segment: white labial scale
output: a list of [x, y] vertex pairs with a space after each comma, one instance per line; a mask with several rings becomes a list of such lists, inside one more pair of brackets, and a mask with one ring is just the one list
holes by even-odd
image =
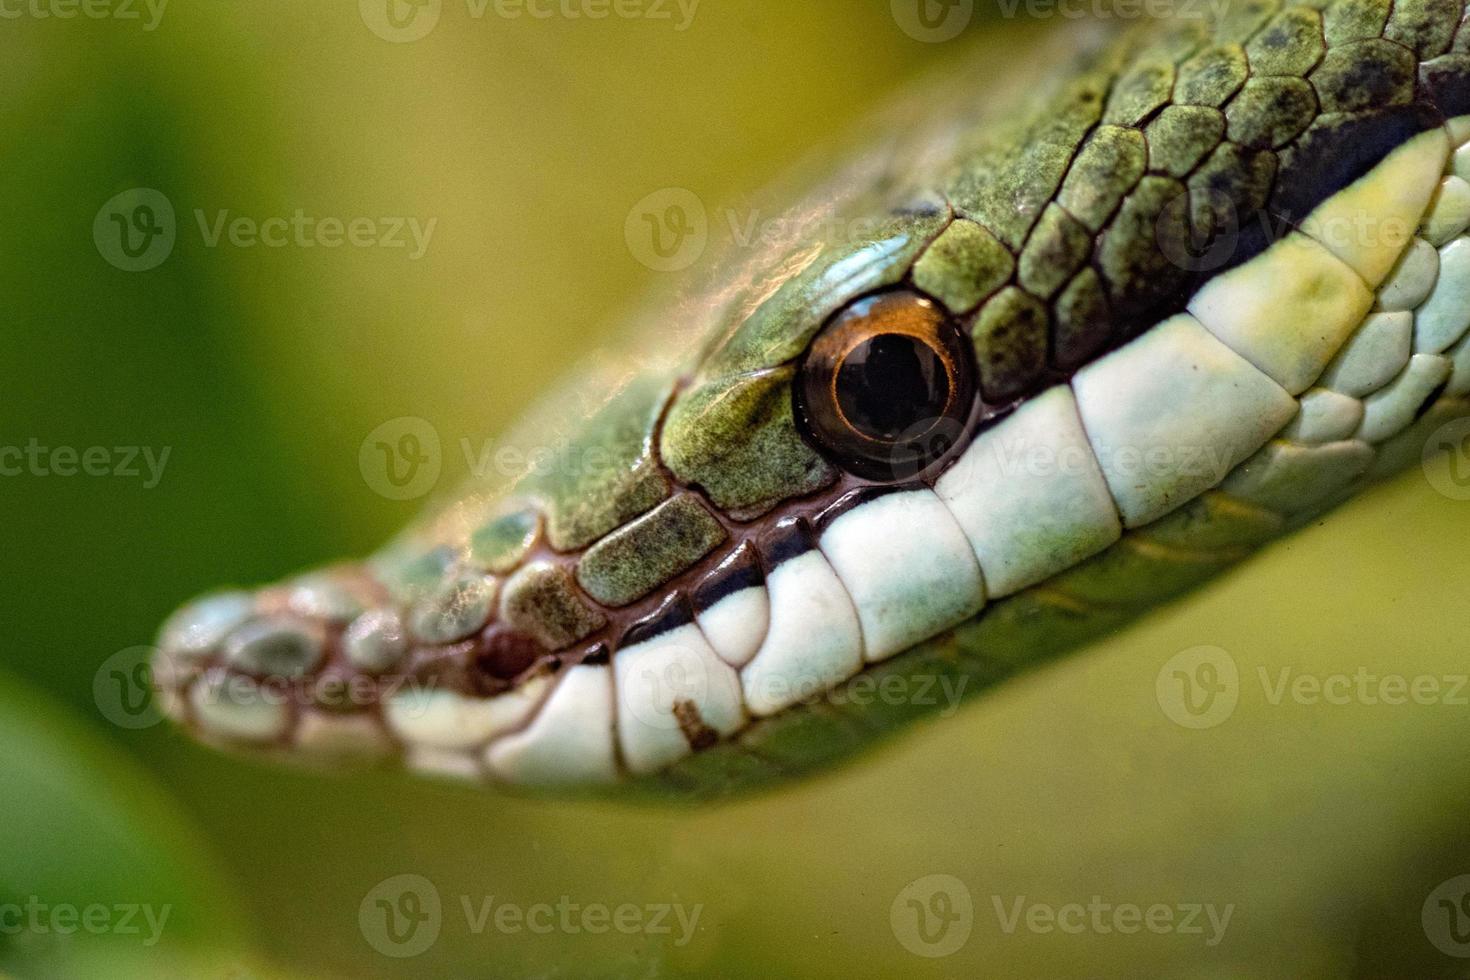
[[1282, 387], [1219, 341], [1190, 316], [1181, 314], [1154, 327], [1131, 343], [1084, 368], [1072, 381], [1082, 422], [1126, 527], [1139, 527], [1160, 518], [1222, 481], [1231, 469], [1252, 455], [1295, 416], [1299, 405]]
[[1371, 443], [1378, 443], [1397, 435], [1409, 427], [1429, 396], [1449, 378], [1452, 365], [1447, 357], [1415, 353], [1402, 374], [1389, 386], [1365, 400], [1365, 418], [1357, 437]]
[[755, 716], [771, 715], [803, 699], [830, 688], [857, 673], [863, 666], [863, 640], [856, 612], [845, 588], [820, 551], [813, 549], [781, 563], [769, 572], [766, 583], [770, 602], [770, 627], [758, 653], [740, 674], [747, 709]]
[[205, 658], [217, 648], [233, 630], [247, 622], [256, 611], [255, 598], [248, 593], [233, 591], [209, 595], [193, 601], [172, 615], [162, 628], [159, 644], [165, 654], [185, 660], [195, 661]]
[[1470, 181], [1452, 174], [1441, 179], [1419, 234], [1436, 247], [1441, 247], [1470, 227]]
[[1450, 169], [1453, 174], [1463, 179], [1470, 180], [1470, 144], [1458, 146], [1453, 154]]
[[1452, 145], [1458, 146], [1470, 140], [1470, 115], [1453, 117], [1445, 122], [1445, 129]]
[[[1368, 479], [1383, 480], [1426, 464], [1426, 449], [1433, 456], [1447, 450], [1449, 458], [1446, 462], [1451, 468], [1450, 476], [1458, 481], [1464, 474], [1464, 458], [1461, 452], [1462, 446], [1450, 441], [1458, 432], [1458, 427], [1447, 432], [1443, 430], [1452, 423], [1470, 418], [1470, 403], [1458, 398], [1439, 399], [1421, 419], [1402, 432], [1377, 446], [1377, 459]], [[1427, 444], [1434, 439], [1433, 449]]]
[[533, 678], [511, 692], [488, 698], [474, 698], [444, 689], [406, 687], [384, 702], [384, 718], [391, 731], [400, 739], [412, 745], [445, 749], [466, 750], [480, 746], [496, 735], [517, 727], [527, 719], [541, 701], [549, 683], [545, 675]]
[[1370, 446], [1358, 440], [1346, 440], [1318, 446], [1305, 446], [1275, 440], [1231, 474], [1220, 489], [1233, 497], [1287, 517], [1312, 512], [1328, 503], [1365, 473], [1373, 462], [1374, 452]]
[[1121, 523], [1108, 485], [1083, 428], [1071, 387], [1062, 384], [1023, 404], [1011, 417], [981, 434], [958, 461], [936, 482], [935, 490], [963, 529], [979, 562], [988, 596], [993, 599], [1009, 595], [1058, 573], [1105, 549], [1122, 535]]
[[697, 625], [687, 624], [617, 651], [614, 661], [617, 698], [617, 728], [624, 761], [630, 771], [638, 775], [656, 771], [691, 753], [692, 749], [675, 709], [682, 703], [698, 711], [698, 721], [723, 737], [736, 732], [746, 720], [738, 674], [715, 654]]
[[1412, 314], [1407, 312], [1384, 312], [1368, 317], [1320, 379], [1323, 386], [1354, 398], [1362, 398], [1384, 387], [1404, 370], [1412, 353], [1414, 323]]
[[977, 559], [963, 530], [940, 498], [928, 488], [890, 493], [865, 502], [837, 516], [821, 534], [820, 547], [855, 606], [862, 631], [865, 657], [869, 662], [879, 662], [976, 614], [985, 604], [985, 589]]
[[1319, 243], [1295, 231], [1247, 263], [1210, 279], [1187, 304], [1187, 309], [1208, 331], [1295, 396], [1310, 388], [1370, 310], [1375, 297], [1360, 277]]
[[1407, 311], [1415, 309], [1428, 297], [1436, 282], [1439, 266], [1439, 252], [1426, 240], [1415, 237], [1407, 248], [1387, 280], [1379, 289], [1378, 303], [1383, 311]]
[[737, 668], [742, 667], [756, 654], [769, 626], [770, 606], [766, 587], [755, 585], [729, 594], [698, 614], [696, 620], [715, 653], [728, 664]]
[[374, 717], [358, 714], [344, 715], [327, 712], [309, 711], [302, 715], [293, 733], [294, 746], [299, 752], [326, 759], [346, 758], [351, 759], [370, 758], [388, 754], [392, 749], [392, 742]]
[[613, 782], [617, 777], [614, 737], [613, 677], [610, 666], [578, 664], [565, 672], [530, 725], [523, 730], [494, 740], [486, 751], [486, 763], [496, 776], [514, 784], [546, 786]]
[[1323, 202], [1301, 222], [1301, 231], [1323, 245], [1358, 274], [1371, 288], [1382, 282], [1410, 242], [1443, 173], [1450, 146], [1444, 128], [1435, 128], [1407, 140], [1364, 176]]
[[188, 694], [195, 721], [210, 734], [232, 740], [261, 742], [274, 740], [284, 734], [289, 723], [289, 712], [283, 694], [264, 691], [253, 681], [241, 675], [208, 674], [193, 685]]
[[1460, 340], [1470, 328], [1470, 238], [1459, 236], [1440, 250], [1439, 275], [1434, 289], [1414, 315], [1414, 350], [1419, 353], [1438, 354], [1448, 349]]
[[1304, 394], [1300, 400], [1301, 409], [1291, 423], [1281, 434], [1282, 438], [1295, 442], [1311, 445], [1320, 445], [1349, 438], [1356, 432], [1363, 419], [1364, 410], [1360, 400], [1323, 388], [1316, 388]]
[[1459, 397], [1470, 395], [1470, 337], [1466, 337], [1452, 353], [1452, 375], [1446, 391], [1448, 395]]
[[417, 747], [409, 750], [404, 758], [406, 767], [421, 775], [457, 782], [479, 781], [485, 778], [474, 755], [468, 752], [432, 747]]

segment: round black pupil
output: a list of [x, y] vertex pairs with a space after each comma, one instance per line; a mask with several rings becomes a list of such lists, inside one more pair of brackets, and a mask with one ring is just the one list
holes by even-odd
[[929, 427], [919, 423], [934, 422], [942, 415], [950, 394], [949, 380], [942, 361], [933, 349], [919, 339], [903, 334], [880, 334], [864, 341], [850, 352], [839, 369], [836, 386], [838, 405], [850, 424], [869, 437], [884, 441], [916, 437]]

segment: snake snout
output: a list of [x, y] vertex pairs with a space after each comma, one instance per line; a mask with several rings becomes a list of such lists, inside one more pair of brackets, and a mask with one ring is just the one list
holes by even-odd
[[236, 747], [267, 749], [291, 748], [329, 757], [385, 754], [392, 748], [381, 721], [382, 705], [389, 692], [405, 682], [402, 667], [408, 651], [407, 631], [381, 589], [359, 568], [343, 565], [255, 591], [226, 591], [205, 596], [181, 608], [162, 629], [154, 662], [154, 682], [163, 710], [201, 740]]

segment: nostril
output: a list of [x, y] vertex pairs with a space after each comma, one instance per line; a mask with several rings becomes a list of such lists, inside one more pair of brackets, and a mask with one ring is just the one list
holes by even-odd
[[528, 635], [503, 626], [497, 626], [486, 632], [484, 640], [484, 648], [475, 661], [476, 671], [488, 682], [490, 687], [502, 687], [523, 674], [533, 666], [538, 658], [547, 652], [535, 639]]

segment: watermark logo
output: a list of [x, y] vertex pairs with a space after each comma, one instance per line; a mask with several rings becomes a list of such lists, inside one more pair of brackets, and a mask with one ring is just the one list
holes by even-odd
[[137, 23], [143, 32], [153, 32], [160, 24], [170, 0], [0, 0], [0, 20], [73, 20], [80, 17], [95, 21], [106, 20]]
[[1199, 646], [1181, 652], [1170, 658], [1160, 669], [1156, 677], [1155, 693], [1158, 704], [1168, 718], [1180, 726], [1193, 729], [1205, 729], [1220, 725], [1232, 715], [1238, 702], [1240, 690], [1239, 673], [1236, 663], [1229, 653], [1219, 647]]
[[894, 899], [890, 908], [890, 923], [894, 936], [905, 949], [919, 957], [940, 958], [949, 956], [961, 949], [968, 941], [974, 925], [974, 909], [971, 893], [963, 881], [951, 875], [933, 874], [914, 880], [904, 887]]
[[890, 0], [890, 10], [893, 18], [903, 32], [915, 40], [925, 43], [942, 43], [954, 39], [968, 27], [974, 15], [974, 0]]
[[396, 958], [411, 958], [427, 952], [438, 940], [443, 922], [442, 904], [438, 890], [428, 878], [415, 874], [402, 874], [381, 882], [365, 895], [359, 907], [358, 920], [361, 933], [372, 948], [386, 956]]
[[405, 501], [419, 498], [430, 492], [437, 485], [442, 469], [442, 451], [439, 433], [431, 423], [420, 417], [399, 417], [380, 424], [362, 442], [359, 452], [359, 469], [366, 483], [374, 492], [390, 500]]
[[438, 25], [442, 12], [442, 0], [359, 0], [359, 13], [364, 24], [377, 36], [392, 43], [409, 43], [423, 39]]
[[111, 265], [125, 272], [144, 272], [158, 267], [171, 255], [177, 239], [176, 216], [171, 202], [162, 192], [149, 188], [132, 188], [116, 195], [105, 203], [94, 218], [93, 231], [94, 242], [101, 256]]
[[684, 188], [671, 187], [658, 190], [644, 197], [629, 211], [625, 223], [625, 241], [630, 253], [639, 262], [650, 269], [660, 272], [674, 272], [689, 268], [704, 254], [709, 238], [709, 219], [704, 205], [694, 193]]
[[1447, 956], [1470, 959], [1470, 874], [1464, 874], [1446, 880], [1433, 889], [1426, 898], [1421, 909], [1421, 922], [1424, 933], [1433, 946]]
[[93, 678], [93, 695], [95, 705], [106, 720], [123, 729], [138, 730], [149, 728], [161, 722], [162, 718], [154, 697], [154, 688], [150, 666], [158, 652], [154, 647], [136, 646], [115, 653], [102, 663]]
[[[698, 651], [682, 645], [663, 643], [645, 652], [640, 662], [621, 678], [621, 702], [639, 723], [654, 731], [685, 730], [692, 741], [703, 733], [703, 721], [698, 714], [698, 706], [711, 702], [711, 678], [708, 664]], [[738, 690], [724, 689], [718, 691], [720, 701], [739, 698]], [[737, 683], [732, 679], [722, 688], [731, 688]]]
[[378, 884], [363, 897], [358, 912], [360, 932], [371, 947], [383, 955], [403, 960], [424, 954], [437, 943], [448, 919], [455, 928], [462, 927], [470, 936], [534, 934], [671, 936], [676, 947], [687, 946], [696, 935], [705, 906], [674, 902], [632, 903], [579, 902], [564, 894], [555, 900], [524, 904], [502, 900], [498, 896], [461, 894], [450, 899], [450, 914], [435, 884], [420, 874], [400, 874]]
[[1442, 426], [1431, 435], [1423, 450], [1422, 464], [1426, 479], [1435, 490], [1447, 498], [1459, 501], [1470, 501], [1470, 419], [1460, 419]]

